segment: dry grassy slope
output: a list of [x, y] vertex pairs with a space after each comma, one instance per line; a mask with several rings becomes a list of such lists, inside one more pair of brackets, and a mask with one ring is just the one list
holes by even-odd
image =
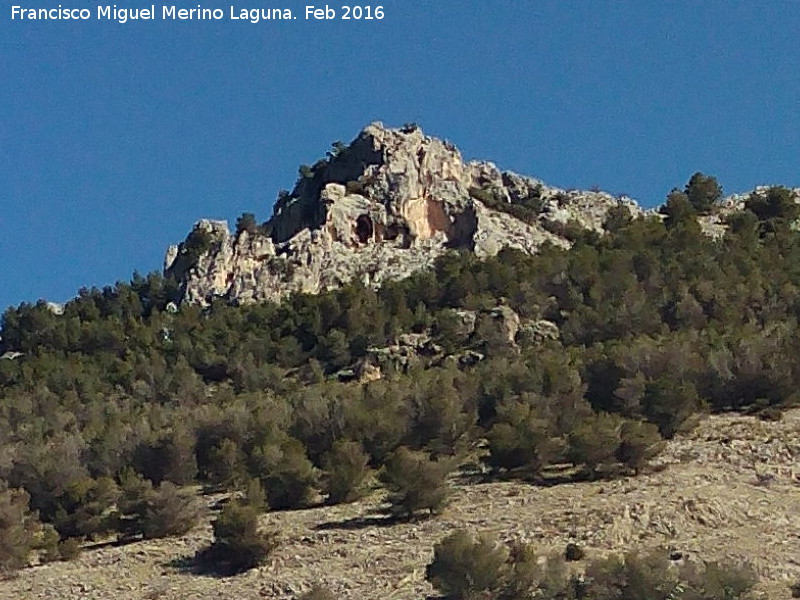
[[[0, 582], [0, 599], [203, 599], [293, 599], [315, 582], [325, 583], [343, 599], [422, 599], [433, 591], [424, 580], [424, 567], [431, 560], [433, 543], [458, 526], [493, 531], [505, 538], [524, 538], [546, 549], [562, 549], [568, 540], [579, 540], [595, 555], [616, 549], [671, 546], [699, 559], [735, 558], [753, 560], [762, 578], [761, 597], [775, 599], [789, 598], [787, 583], [800, 577], [800, 410], [789, 413], [781, 423], [764, 423], [748, 417], [720, 416], [707, 418], [689, 437], [672, 441], [659, 461], [669, 466], [661, 472], [619, 481], [575, 484], [543, 489], [517, 483], [497, 483], [465, 486], [457, 483], [452, 505], [442, 516], [425, 522], [382, 527], [373, 519], [381, 497], [352, 505], [270, 514], [264, 519], [284, 531], [285, 543], [268, 566], [236, 577], [221, 579], [189, 574], [174, 566], [174, 560], [191, 555], [211, 539], [208, 525], [183, 538], [166, 541], [149, 541], [85, 552], [77, 561], [25, 569], [14, 579]], [[769, 484], [759, 483], [758, 474], [772, 474]]]

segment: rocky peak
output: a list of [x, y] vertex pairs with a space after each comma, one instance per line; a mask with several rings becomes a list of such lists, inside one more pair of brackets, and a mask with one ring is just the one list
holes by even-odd
[[635, 203], [600, 192], [569, 192], [546, 186], [540, 181], [502, 170], [489, 162], [465, 162], [455, 145], [426, 135], [414, 124], [395, 130], [373, 122], [348, 145], [335, 144], [328, 157], [309, 167], [301, 167], [301, 175], [292, 192], [281, 195], [274, 208], [272, 217], [261, 229], [231, 233], [224, 222], [201, 220], [183, 243], [168, 250], [164, 270], [178, 279], [184, 290], [184, 301], [205, 303], [209, 297], [220, 296], [234, 302], [277, 300], [294, 291], [315, 293], [341, 285], [357, 278], [372, 286], [431, 266], [435, 259], [450, 248], [466, 248], [482, 256], [493, 255], [506, 246], [533, 253], [545, 242], [566, 246], [570, 243], [563, 235], [564, 226], [572, 221], [585, 228], [600, 229], [608, 209], [623, 202], [635, 213], [640, 212]]

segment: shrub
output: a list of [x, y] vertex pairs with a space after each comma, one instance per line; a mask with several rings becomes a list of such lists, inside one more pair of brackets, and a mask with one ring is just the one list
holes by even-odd
[[182, 490], [170, 482], [163, 482], [149, 497], [146, 509], [141, 519], [141, 529], [144, 538], [148, 539], [178, 536], [185, 534], [198, 524], [201, 514], [201, 510], [196, 496], [190, 490]]
[[340, 440], [335, 442], [331, 451], [323, 457], [323, 464], [325, 471], [325, 481], [324, 490], [328, 495], [328, 502], [332, 504], [352, 502], [361, 497], [364, 491], [364, 482], [369, 473], [368, 462], [369, 458], [359, 443], [349, 440]]
[[445, 538], [434, 547], [434, 558], [426, 570], [426, 577], [437, 590], [454, 600], [478, 598], [487, 598], [499, 600], [529, 600], [533, 598], [548, 598], [566, 600], [576, 597], [570, 591], [571, 582], [564, 558], [551, 556], [542, 561], [532, 546], [519, 543], [504, 545], [495, 538], [486, 534], [475, 536], [463, 530], [458, 530]]
[[[163, 481], [168, 480], [179, 485], [189, 485], [194, 481], [197, 475], [197, 467], [195, 447], [196, 443], [195, 436], [178, 424], [173, 431], [157, 439], [140, 443], [134, 451], [131, 467], [145, 478], [157, 485]], [[190, 369], [187, 364], [185, 368]]]
[[119, 496], [119, 491], [116, 484], [111, 478], [103, 477], [95, 480], [90, 477], [81, 477], [69, 483], [65, 488], [60, 496], [55, 499], [58, 507], [54, 512], [52, 521], [61, 538], [77, 537], [81, 538], [101, 536], [112, 530], [114, 525], [111, 516], [115, 502]]
[[38, 524], [34, 516], [29, 510], [29, 494], [23, 490], [17, 489], [10, 489], [3, 487], [0, 491], [0, 572], [17, 569], [26, 565], [30, 554], [34, 546], [35, 539], [34, 534]]
[[701, 566], [691, 563], [678, 570], [671, 568], [667, 553], [654, 552], [643, 555], [627, 554], [623, 557], [613, 556], [592, 562], [587, 568], [583, 579], [574, 581], [574, 586], [579, 598], [589, 598], [619, 600], [646, 598], [650, 600], [672, 600], [677, 597], [686, 600], [738, 600], [746, 598], [757, 581], [757, 577], [748, 565], [708, 563]]
[[254, 214], [245, 212], [236, 220], [236, 230], [237, 234], [244, 232], [246, 232], [251, 235], [258, 233], [258, 225]]
[[245, 489], [244, 495], [242, 499], [242, 503], [252, 507], [259, 511], [266, 511], [270, 509], [267, 499], [266, 494], [261, 483], [258, 479], [251, 479], [248, 483]]
[[669, 194], [666, 202], [660, 209], [660, 213], [665, 215], [664, 223], [667, 229], [674, 229], [681, 225], [692, 227], [697, 225], [696, 211], [685, 192], [674, 189]]
[[39, 559], [41, 563], [46, 563], [56, 561], [61, 559], [61, 555], [59, 551], [60, 537], [57, 531], [52, 524], [47, 523], [42, 526], [39, 531], [34, 546], [39, 553]]
[[187, 490], [182, 490], [170, 482], [165, 482], [155, 489], [150, 482], [133, 473], [128, 473], [122, 476], [122, 495], [118, 504], [118, 531], [125, 537], [142, 537], [148, 539], [184, 535], [196, 525], [201, 515], [200, 506], [194, 494]]
[[620, 203], [620, 204], [613, 206], [607, 211], [603, 224], [603, 228], [610, 233], [615, 233], [629, 225], [633, 219], [630, 209], [625, 205]]
[[205, 470], [205, 476], [212, 485], [226, 489], [230, 489], [246, 477], [244, 466], [244, 458], [243, 453], [236, 442], [225, 437], [216, 445], [211, 446], [207, 453], [207, 462]]
[[347, 149], [347, 145], [340, 141], [334, 141], [331, 145], [331, 150], [326, 153], [327, 157], [332, 160], [342, 155]]
[[668, 600], [680, 584], [676, 574], [670, 571], [668, 557], [661, 553], [652, 553], [641, 557], [633, 554], [622, 556], [613, 555], [606, 558], [594, 561], [587, 567], [583, 580], [577, 584], [579, 598], [592, 598], [614, 600], [641, 599], [654, 600]]
[[768, 407], [760, 410], [755, 414], [760, 420], [765, 421], [778, 422], [783, 419], [783, 412], [779, 409], [775, 407]]
[[455, 600], [465, 599], [476, 593], [497, 591], [501, 586], [506, 569], [506, 563], [510, 554], [506, 547], [488, 535], [474, 536], [464, 530], [458, 530], [448, 536], [435, 545], [433, 561], [426, 567], [426, 579], [440, 592]]
[[186, 263], [188, 268], [195, 266], [197, 262], [202, 255], [210, 250], [213, 242], [213, 237], [209, 232], [204, 229], [195, 228], [189, 235], [183, 244], [181, 244], [181, 250], [185, 257]]
[[245, 571], [261, 565], [278, 545], [278, 537], [276, 531], [266, 532], [259, 529], [258, 518], [259, 512], [253, 507], [234, 501], [227, 504], [213, 524], [214, 539], [212, 545], [198, 555], [199, 562], [204, 566], [221, 574], [233, 574]]
[[423, 448], [431, 452], [432, 456], [445, 455], [458, 455], [466, 450], [473, 436], [477, 416], [472, 387], [463, 375], [453, 365], [442, 369], [422, 371], [414, 377], [414, 383], [407, 397], [410, 416], [410, 431], [405, 441], [406, 445], [416, 448]]
[[770, 187], [765, 193], [753, 192], [746, 202], [745, 207], [756, 215], [760, 221], [765, 221], [773, 219], [782, 219], [787, 221], [791, 221], [797, 218], [800, 213], [800, 206], [796, 202], [792, 191], [784, 187]]
[[550, 423], [532, 401], [518, 400], [512, 400], [501, 403], [497, 408], [497, 420], [488, 433], [489, 451], [488, 461], [491, 466], [509, 469], [523, 468], [531, 475], [538, 475], [540, 471], [552, 458], [556, 449], [550, 437]]
[[669, 375], [665, 375], [646, 384], [641, 402], [642, 412], [647, 419], [657, 425], [662, 436], [666, 438], [671, 438], [689, 422], [691, 417], [700, 411], [703, 405], [694, 383], [677, 380]]
[[696, 172], [691, 177], [686, 186], [684, 191], [689, 201], [696, 211], [701, 214], [709, 212], [715, 203], [719, 201], [722, 196], [722, 189], [719, 185], [715, 177], [706, 175], [700, 172]]
[[78, 538], [67, 538], [67, 539], [59, 541], [57, 547], [59, 559], [65, 561], [76, 559], [80, 554], [82, 549], [81, 542]]
[[746, 598], [758, 581], [758, 577], [750, 565], [745, 564], [709, 562], [702, 567], [687, 567], [683, 574], [688, 581], [689, 586], [695, 593], [696, 600], [737, 600]]
[[651, 423], [629, 420], [625, 420], [622, 425], [620, 433], [621, 442], [616, 453], [617, 459], [636, 473], [654, 456], [663, 448], [663, 441], [656, 426]]
[[420, 451], [413, 451], [402, 445], [387, 458], [381, 478], [389, 491], [390, 512], [395, 516], [410, 518], [420, 511], [428, 510], [430, 514], [438, 514], [445, 507], [450, 491], [446, 478], [453, 468], [453, 461], [447, 459], [431, 460], [428, 454]]
[[120, 495], [117, 505], [117, 522], [116, 529], [123, 539], [139, 536], [143, 534], [143, 520], [154, 492], [151, 482], [141, 477], [138, 473], [129, 470], [122, 473], [120, 477]]
[[529, 600], [533, 598], [544, 598], [562, 600], [572, 600], [574, 596], [571, 587], [572, 582], [563, 556], [552, 556], [541, 557], [530, 544], [514, 543], [511, 547], [509, 562], [502, 590], [498, 596], [499, 600]]
[[258, 449], [253, 458], [255, 463], [254, 473], [260, 480], [266, 494], [269, 506], [275, 509], [286, 509], [304, 507], [310, 502], [315, 492], [317, 483], [317, 474], [312, 464], [306, 455], [305, 448], [300, 441], [287, 437], [282, 442], [267, 444]]
[[401, 397], [397, 386], [383, 380], [378, 380], [363, 386], [363, 393], [343, 406], [346, 436], [359, 441], [364, 449], [370, 456], [371, 464], [376, 465], [385, 462], [386, 458], [401, 442], [409, 433], [409, 411], [406, 401]]
[[490, 183], [482, 187], [471, 187], [468, 191], [470, 197], [479, 201], [489, 208], [507, 213], [524, 222], [531, 224], [537, 223], [539, 215], [543, 206], [543, 202], [540, 197], [541, 189], [536, 189], [532, 190], [529, 196], [524, 198], [517, 198], [515, 203], [510, 202], [501, 194], [499, 189]]
[[577, 464], [583, 464], [591, 476], [596, 474], [599, 466], [616, 462], [615, 454], [620, 444], [620, 417], [607, 413], [598, 413], [586, 419], [577, 425], [569, 434], [569, 456]]

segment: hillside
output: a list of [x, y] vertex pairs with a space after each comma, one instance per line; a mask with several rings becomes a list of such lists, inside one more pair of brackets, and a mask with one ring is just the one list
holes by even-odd
[[[608, 600], [623, 599], [625, 583], [605, 581], [621, 568], [661, 569], [653, 586], [685, 591], [684, 600], [749, 599], [750, 564], [777, 599], [798, 576], [789, 541], [796, 527], [799, 378], [800, 246], [798, 191], [776, 186], [725, 198], [715, 177], [697, 172], [655, 212], [601, 192], [564, 191], [484, 163], [464, 163], [453, 144], [425, 136], [415, 125], [393, 130], [373, 123], [349, 145], [336, 143], [326, 159], [302, 168], [294, 191], [281, 193], [272, 218], [262, 225], [245, 212], [231, 234], [224, 223], [201, 220], [183, 243], [169, 250], [166, 269], [100, 289], [83, 289], [64, 307], [43, 301], [10, 308], [2, 315], [0, 347], [0, 567], [10, 594], [34, 597], [217, 597], [239, 589], [242, 597], [291, 597], [319, 577], [348, 599], [431, 594], [423, 570], [440, 538], [463, 525], [536, 544], [529, 548], [486, 543], [498, 552], [492, 600], [517, 600], [542, 592], [533, 553], [575, 541], [590, 549], [589, 563], [556, 566], [547, 586], [561, 586], [558, 598], [587, 598], [606, 585], [619, 588]], [[656, 544], [692, 560], [674, 569], [643, 553]], [[205, 507], [233, 497], [211, 521]], [[609, 551], [629, 553], [624, 564], [601, 558]], [[276, 525], [275, 533], [258, 528], [259, 521]]]
[[[788, 583], [800, 578], [796, 549], [800, 518], [800, 483], [797, 466], [800, 455], [800, 411], [791, 411], [781, 423], [761, 422], [751, 417], [719, 416], [706, 419], [693, 433], [672, 440], [659, 460], [667, 469], [630, 479], [541, 488], [513, 482], [474, 484], [452, 481], [455, 491], [451, 506], [436, 520], [383, 527], [374, 511], [379, 505], [380, 493], [352, 505], [275, 513], [263, 517], [265, 523], [278, 525], [283, 539], [280, 552], [267, 565], [234, 578], [222, 579], [187, 573], [177, 565], [209, 541], [211, 529], [205, 524], [186, 536], [168, 541], [149, 541], [88, 551], [76, 562], [42, 566], [20, 572], [16, 579], [0, 582], [0, 597], [36, 600], [79, 598], [95, 600], [133, 599], [202, 600], [229, 598], [291, 600], [317, 583], [324, 583], [340, 598], [370, 600], [424, 598], [433, 591], [424, 580], [424, 568], [431, 559], [433, 544], [454, 528], [465, 527], [496, 532], [503, 537], [529, 540], [544, 552], [551, 548], [561, 551], [569, 540], [584, 544], [590, 555], [657, 546], [681, 552], [683, 560], [747, 559], [753, 561], [763, 579], [758, 597], [779, 600], [789, 599]], [[772, 473], [775, 480], [760, 484], [756, 473]]]

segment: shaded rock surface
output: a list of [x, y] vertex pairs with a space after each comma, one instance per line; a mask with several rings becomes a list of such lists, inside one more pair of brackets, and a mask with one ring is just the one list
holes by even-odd
[[303, 174], [290, 194], [284, 194], [275, 205], [273, 217], [258, 231], [231, 232], [224, 221], [201, 220], [184, 243], [169, 248], [165, 258], [165, 272], [181, 282], [184, 301], [203, 304], [213, 297], [223, 297], [234, 303], [279, 299], [293, 292], [317, 293], [358, 279], [374, 287], [389, 279], [399, 279], [431, 266], [438, 256], [452, 248], [470, 249], [480, 256], [494, 255], [505, 246], [533, 254], [545, 241], [567, 247], [570, 242], [559, 234], [559, 226], [573, 222], [585, 228], [600, 230], [608, 209], [623, 203], [635, 214], [642, 213], [633, 201], [600, 192], [570, 192], [546, 186], [540, 181], [502, 170], [488, 162], [465, 162], [451, 143], [426, 135], [417, 126], [391, 130], [376, 122], [364, 129], [348, 147], [342, 146], [314, 166], [302, 169]]
[[467, 349], [453, 355], [437, 342], [431, 331], [400, 334], [389, 346], [368, 348], [366, 355], [350, 367], [335, 374], [339, 379], [347, 381], [356, 380], [363, 382], [382, 378], [385, 373], [400, 372], [405, 373], [417, 367], [426, 368], [452, 360], [461, 368], [469, 367], [485, 359], [492, 343], [506, 351], [518, 351], [520, 346], [539, 344], [559, 338], [560, 333], [556, 324], [546, 320], [522, 320], [514, 310], [504, 304], [490, 309], [480, 310], [453, 310], [457, 325], [452, 332], [460, 341], [459, 346]]

